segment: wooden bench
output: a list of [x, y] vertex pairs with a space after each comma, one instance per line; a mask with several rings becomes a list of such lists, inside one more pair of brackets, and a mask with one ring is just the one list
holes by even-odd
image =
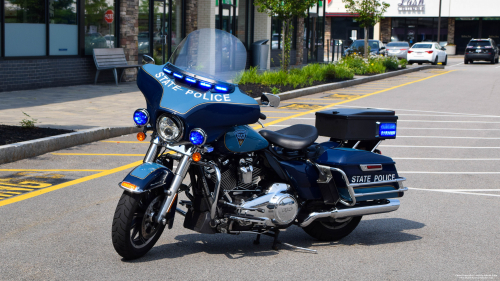
[[117, 69], [124, 69], [120, 75], [120, 82], [122, 78], [126, 68], [138, 68], [142, 65], [135, 65], [129, 64], [126, 60], [123, 48], [94, 48], [93, 51], [93, 56], [94, 60], [97, 70], [95, 78], [95, 83], [96, 85], [100, 71], [105, 70], [113, 70], [116, 85], [118, 85]]

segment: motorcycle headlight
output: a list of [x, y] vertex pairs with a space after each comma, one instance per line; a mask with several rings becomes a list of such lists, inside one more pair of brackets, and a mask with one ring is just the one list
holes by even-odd
[[164, 141], [169, 142], [175, 142], [179, 141], [182, 137], [183, 133], [183, 126], [182, 121], [178, 117], [166, 114], [162, 114], [157, 120], [157, 131], [159, 135]]

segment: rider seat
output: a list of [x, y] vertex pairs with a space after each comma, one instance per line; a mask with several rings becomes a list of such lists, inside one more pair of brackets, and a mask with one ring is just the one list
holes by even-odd
[[318, 132], [315, 126], [301, 124], [297, 124], [277, 131], [261, 130], [259, 133], [267, 140], [271, 143], [278, 146], [291, 150], [301, 150], [306, 148], [312, 144], [318, 137]]

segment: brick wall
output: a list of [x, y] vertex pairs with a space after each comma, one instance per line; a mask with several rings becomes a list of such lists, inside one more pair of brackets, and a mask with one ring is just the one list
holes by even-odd
[[198, 29], [207, 28], [215, 28], [215, 11], [216, 5], [215, 0], [199, 0], [197, 4], [198, 8], [197, 15], [197, 24]]
[[[119, 47], [124, 48], [125, 54], [127, 60], [131, 64], [138, 64], [138, 32], [139, 34], [138, 21], [139, 17], [138, 16], [139, 11], [138, 6], [138, 0], [127, 0], [125, 1], [120, 1], [120, 41]], [[123, 78], [126, 81], [135, 81], [137, 73], [137, 69], [131, 68], [127, 69]]]
[[[186, 35], [187, 35], [198, 28], [198, 10], [197, 6], [198, 4], [198, 0], [187, 0], [185, 1], [186, 13]], [[203, 1], [205, 0], [200, 0]]]
[[299, 17], [297, 25], [297, 31], [296, 52], [296, 58], [295, 63], [296, 65], [300, 65], [304, 63], [304, 27], [305, 29], [304, 23], [304, 19]]
[[450, 44], [455, 44], [454, 40], [455, 34], [455, 19], [453, 18], [448, 18], [448, 31], [447, 42]]
[[[82, 58], [38, 59], [12, 60], [6, 60], [0, 61], [0, 92], [32, 89], [50, 87], [67, 86], [85, 84], [93, 84], [96, 72], [96, 68], [92, 57], [86, 57]], [[110, 70], [101, 72], [98, 83], [105, 82], [114, 82], [113, 72]], [[118, 74], [121, 74], [119, 70]]]
[[392, 26], [391, 18], [385, 18], [381, 20], [380, 25], [380, 40], [383, 42], [391, 42], [391, 24]]
[[[332, 19], [328, 17], [325, 17], [325, 29], [324, 52], [325, 56], [329, 56], [328, 51], [331, 52], [332, 43], [328, 40], [331, 40], [331, 23]], [[330, 46], [327, 45], [330, 44]]]

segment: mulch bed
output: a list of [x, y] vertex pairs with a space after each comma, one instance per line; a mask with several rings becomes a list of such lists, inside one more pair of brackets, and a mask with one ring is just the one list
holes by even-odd
[[311, 85], [299, 86], [295, 88], [291, 85], [283, 86], [279, 85], [271, 86], [267, 86], [259, 84], [250, 84], [238, 85], [239, 89], [243, 92], [252, 97], [255, 98], [261, 97], [262, 93], [272, 93], [271, 88], [275, 87], [279, 89], [281, 93], [298, 89], [304, 88], [321, 85], [331, 83], [339, 82], [348, 80], [350, 79], [332, 79], [334, 80], [316, 81]]
[[42, 128], [37, 127], [31, 128], [25, 128], [18, 126], [0, 125], [0, 135], [2, 136], [0, 139], [0, 145], [4, 145], [9, 144], [31, 140], [62, 134], [74, 132], [75, 131], [62, 129]]

